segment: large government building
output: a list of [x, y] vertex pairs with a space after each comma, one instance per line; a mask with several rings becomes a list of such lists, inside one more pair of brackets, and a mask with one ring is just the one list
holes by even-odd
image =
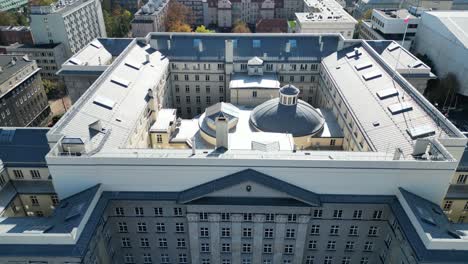
[[[431, 78], [430, 68], [393, 41], [345, 40], [340, 34], [228, 34], [152, 33], [142, 39], [96, 39], [65, 62], [60, 71], [74, 98], [74, 105], [47, 134], [46, 168], [55, 192], [44, 204], [53, 211], [28, 216], [12, 215], [23, 205], [10, 203], [0, 194], [1, 209], [6, 208], [0, 226], [0, 263], [19, 263], [258, 264], [436, 264], [468, 263], [468, 223], [451, 223], [440, 207], [449, 187], [467, 143], [466, 137], [416, 90]], [[6, 166], [3, 187], [18, 183], [10, 166], [28, 176], [28, 169], [17, 162]], [[13, 132], [6, 132], [0, 139], [15, 143]]]

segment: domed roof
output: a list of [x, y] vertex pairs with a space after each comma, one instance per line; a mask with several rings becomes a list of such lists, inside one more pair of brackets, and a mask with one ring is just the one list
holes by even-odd
[[279, 90], [280, 94], [287, 95], [298, 95], [300, 91], [299, 89], [294, 86], [290, 84], [284, 86]]
[[297, 104], [289, 105], [280, 104], [280, 98], [276, 98], [267, 101], [254, 108], [250, 117], [250, 123], [259, 130], [264, 132], [289, 133], [293, 135], [293, 137], [299, 137], [311, 135], [314, 135], [321, 131], [324, 125], [324, 119], [320, 113], [313, 107], [309, 104], [301, 100], [297, 100]]

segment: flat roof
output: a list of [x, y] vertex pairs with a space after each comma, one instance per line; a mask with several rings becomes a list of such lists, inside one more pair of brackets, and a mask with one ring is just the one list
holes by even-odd
[[160, 109], [157, 115], [156, 121], [151, 127], [149, 131], [150, 132], [167, 132], [167, 131], [172, 124], [171, 124], [176, 118], [176, 109]]
[[46, 135], [50, 128], [0, 128], [0, 158], [7, 167], [39, 167], [46, 166], [45, 156], [50, 150]]
[[346, 12], [340, 4], [334, 0], [304, 0], [305, 9], [305, 13], [300, 12], [295, 14], [300, 23], [342, 23], [346, 22], [357, 23], [356, 19], [353, 18], [350, 14]]
[[[29, 65], [31, 65], [35, 62], [25, 60], [22, 55], [6, 55], [0, 54], [0, 65], [1, 69], [0, 74], [0, 84], [2, 84], [6, 81], [14, 76], [21, 70], [25, 67]], [[2, 90], [4, 91], [0, 91], [0, 96], [4, 96], [2, 95], [8, 90]], [[8, 89], [12, 86], [6, 85], [4, 87]], [[14, 64], [11, 60], [15, 60]], [[16, 84], [16, 82], [12, 84]]]
[[415, 16], [410, 13], [409, 12], [407, 9], [373, 9], [375, 13], [376, 12], [387, 18], [404, 19], [409, 18], [413, 19], [416, 18]]
[[276, 74], [270, 74], [266, 73], [262, 75], [254, 75], [242, 74], [236, 73], [238, 74], [234, 74], [229, 84], [229, 89], [246, 89], [250, 88], [267, 89], [280, 89], [280, 83], [277, 78]]

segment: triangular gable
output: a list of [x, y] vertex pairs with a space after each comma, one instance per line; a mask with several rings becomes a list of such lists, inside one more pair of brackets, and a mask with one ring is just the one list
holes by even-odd
[[247, 169], [203, 184], [202, 184], [186, 190], [179, 194], [178, 203], [185, 203], [207, 196], [211, 196], [214, 194], [222, 194], [223, 190], [227, 190], [242, 183], [252, 183], [269, 188], [274, 192], [282, 193], [300, 201], [308, 204], [312, 206], [320, 206], [319, 196], [316, 194], [299, 187], [275, 178], [251, 169]]

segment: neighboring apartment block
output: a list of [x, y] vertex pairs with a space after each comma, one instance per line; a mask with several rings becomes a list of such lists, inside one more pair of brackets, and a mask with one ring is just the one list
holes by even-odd
[[[403, 46], [407, 49], [410, 50], [416, 35], [420, 18], [411, 14], [405, 9], [385, 9], [381, 10], [375, 9], [372, 12], [372, 16], [370, 20], [363, 20], [359, 28], [359, 37], [363, 39], [374, 40], [392, 40]], [[405, 37], [403, 42], [404, 35]]]
[[41, 126], [47, 121], [50, 113], [50, 109], [47, 98], [42, 83], [40, 75], [40, 70], [35, 61], [31, 60], [26, 56], [0, 55], [0, 126], [20, 127], [33, 126]]
[[33, 41], [32, 34], [29, 27], [23, 26], [0, 26], [0, 45], [8, 45], [16, 43], [29, 44], [33, 44]]
[[451, 10], [452, 8], [453, 1], [451, 0], [434, 1], [430, 0], [406, 0], [402, 1], [398, 0], [359, 0], [355, 2], [353, 10], [353, 16], [358, 19], [362, 18], [363, 15], [370, 10], [375, 9], [407, 9], [411, 7], [416, 7], [429, 10]]
[[141, 6], [142, 5], [142, 1], [140, 0], [110, 0], [111, 6], [118, 5], [124, 9], [128, 10], [129, 11], [133, 14], [137, 12]]
[[60, 78], [55, 74], [68, 57], [66, 53], [65, 47], [63, 43], [47, 44], [35, 44], [37, 45], [20, 44], [16, 43], [8, 46], [0, 46], [0, 52], [11, 55], [20, 55], [18, 56], [28, 55], [29, 59], [35, 60], [39, 68], [41, 68], [40, 74], [43, 79], [56, 80]]
[[468, 223], [468, 157], [468, 147], [461, 159], [455, 174], [452, 180], [450, 187], [444, 200], [441, 205], [446, 214], [448, 215], [451, 221], [459, 223]]
[[58, 205], [59, 201], [53, 187], [49, 172], [46, 165], [45, 156], [49, 150], [46, 135], [48, 128], [4, 128], [0, 130], [0, 158], [1, 162], [0, 175], [0, 217], [50, 216], [54, 211], [54, 207]]
[[21, 7], [25, 6], [29, 3], [28, 2], [27, 0], [0, 0], [0, 11], [7, 11], [17, 9]]
[[[0, 224], [1, 229], [16, 225], [5, 235], [0, 233], [0, 261], [31, 261], [97, 263], [159, 263], [228, 264], [317, 263], [334, 264], [415, 263], [462, 264], [468, 257], [467, 225], [450, 223], [438, 205], [443, 200], [468, 139], [427, 101], [392, 65], [391, 57], [382, 50], [394, 50], [395, 42], [379, 41], [346, 40], [340, 35], [284, 34], [201, 34], [153, 33], [144, 38], [131, 39], [75, 104], [46, 135], [51, 149], [46, 158], [55, 189], [61, 201], [50, 218], [8, 218]], [[63, 71], [72, 70], [69, 61], [89, 55], [87, 61], [99, 60], [106, 52], [93, 50], [88, 46], [65, 64]], [[202, 108], [202, 112], [178, 110], [183, 101], [183, 107]], [[87, 65], [74, 68], [84, 71]]]
[[339, 3], [334, 0], [305, 0], [305, 13], [296, 13], [296, 33], [339, 33], [348, 39], [352, 39], [357, 22], [351, 15], [347, 13]]
[[71, 56], [95, 38], [100, 37], [105, 37], [106, 33], [101, 6], [101, 2], [97, 0], [78, 0], [66, 1], [62, 0], [47, 6], [31, 6], [31, 29], [35, 44], [47, 44], [62, 43], [65, 48], [67, 57]]
[[150, 0], [139, 10], [135, 13], [134, 18], [131, 23], [132, 23], [132, 35], [135, 37], [142, 37], [146, 35], [151, 32], [162, 32], [166, 31], [165, 20], [169, 5], [169, 0]]
[[[415, 40], [414, 52], [422, 55], [426, 55], [432, 60], [435, 69], [439, 77], [443, 79], [447, 74], [452, 73], [457, 77], [460, 86], [458, 93], [464, 96], [468, 96], [468, 66], [466, 62], [468, 59], [468, 23], [465, 22], [468, 20], [468, 12], [462, 11], [436, 11], [432, 12], [426, 12], [422, 14]], [[429, 43], [432, 45], [427, 45]]]

